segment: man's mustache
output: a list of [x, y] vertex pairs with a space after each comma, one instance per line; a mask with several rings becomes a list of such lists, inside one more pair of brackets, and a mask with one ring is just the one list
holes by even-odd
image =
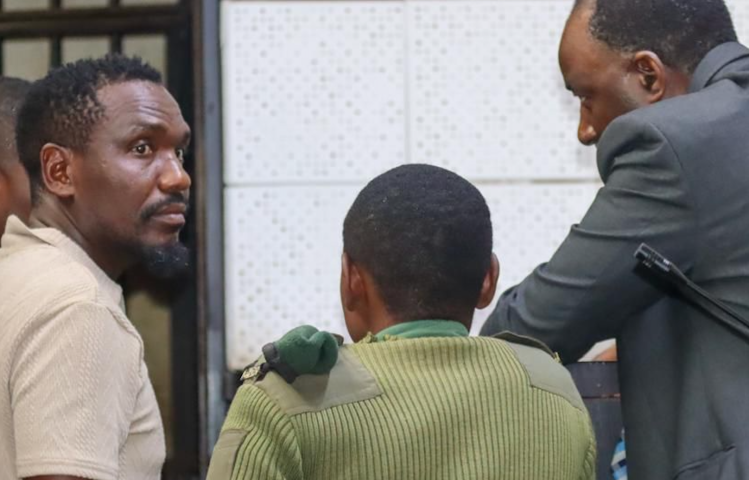
[[183, 205], [185, 208], [185, 217], [189, 212], [189, 208], [190, 208], [188, 200], [185, 196], [177, 194], [173, 194], [160, 201], [146, 207], [142, 212], [140, 216], [143, 221], [147, 220], [151, 217], [155, 215], [161, 210], [171, 205], [176, 204]]

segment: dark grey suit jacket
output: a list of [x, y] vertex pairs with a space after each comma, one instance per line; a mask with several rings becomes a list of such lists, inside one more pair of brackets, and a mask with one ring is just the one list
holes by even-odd
[[566, 361], [575, 361], [598, 340], [618, 337], [619, 366], [630, 480], [749, 479], [749, 343], [636, 268], [633, 252], [644, 241], [673, 261], [695, 282], [749, 318], [749, 49], [737, 43], [725, 43], [709, 53], [695, 72], [689, 93], [625, 115], [611, 123], [598, 143], [597, 162], [604, 186], [580, 224], [575, 226], [549, 263], [539, 267], [519, 285], [505, 292], [481, 332], [485, 335], [507, 330], [539, 338], [561, 354]]

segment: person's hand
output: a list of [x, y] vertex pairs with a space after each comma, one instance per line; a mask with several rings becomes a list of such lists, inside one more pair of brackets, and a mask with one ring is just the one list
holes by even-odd
[[603, 352], [597, 355], [594, 359], [594, 361], [605, 362], [615, 362], [618, 360], [618, 356], [617, 349], [616, 345], [612, 345], [612, 346]]

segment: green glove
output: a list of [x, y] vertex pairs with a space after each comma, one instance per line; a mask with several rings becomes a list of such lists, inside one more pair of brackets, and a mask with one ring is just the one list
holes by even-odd
[[287, 383], [292, 383], [298, 375], [313, 374], [324, 374], [329, 373], [337, 361], [339, 345], [343, 339], [327, 332], [317, 330], [314, 326], [305, 325], [296, 328], [287, 333], [279, 341], [263, 346], [263, 353], [268, 367], [260, 369], [266, 372], [274, 369]]

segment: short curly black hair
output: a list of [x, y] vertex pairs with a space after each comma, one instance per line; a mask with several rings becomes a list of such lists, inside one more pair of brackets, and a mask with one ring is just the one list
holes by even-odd
[[93, 126], [106, 114], [96, 95], [103, 86], [130, 81], [144, 81], [162, 84], [162, 78], [159, 72], [139, 58], [113, 54], [98, 59], [85, 59], [66, 64], [50, 71], [44, 78], [34, 83], [26, 96], [19, 113], [16, 125], [16, 139], [19, 157], [29, 176], [31, 185], [32, 200], [36, 200], [39, 190], [42, 186], [40, 152], [45, 143], [53, 143], [83, 152], [88, 146]]
[[359, 194], [345, 218], [343, 230], [344, 250], [354, 262], [360, 264], [371, 274], [389, 313], [400, 321], [427, 319], [459, 320], [467, 314], [472, 315], [479, 298], [484, 278], [491, 266], [493, 235], [490, 212], [483, 196], [475, 186], [455, 173], [432, 165], [412, 164], [395, 168], [375, 178]]
[[700, 62], [710, 50], [723, 43], [737, 41], [737, 37], [731, 16], [724, 0], [576, 0], [574, 10], [581, 8], [594, 8], [589, 27], [592, 36], [617, 51], [632, 53], [645, 50], [655, 52], [666, 65], [692, 75]]

